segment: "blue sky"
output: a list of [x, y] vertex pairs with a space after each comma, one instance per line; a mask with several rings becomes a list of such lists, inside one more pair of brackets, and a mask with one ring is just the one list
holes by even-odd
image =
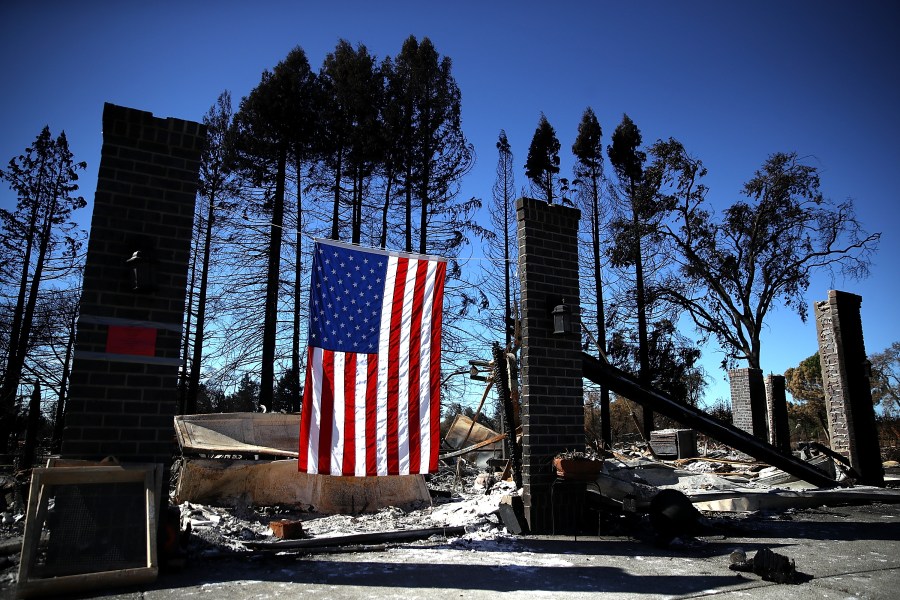
[[[894, 2], [779, 1], [731, 2], [424, 2], [147, 2], [43, 2], [7, 0], [0, 5], [0, 54], [4, 61], [0, 114], [0, 162], [19, 155], [46, 123], [55, 134], [64, 129], [77, 159], [89, 162], [82, 183], [83, 196], [92, 201], [101, 144], [101, 115], [104, 101], [149, 111], [158, 116], [200, 120], [222, 90], [230, 90], [237, 104], [294, 45], [303, 47], [316, 70], [340, 38], [363, 44], [379, 58], [396, 54], [406, 36], [430, 37], [440, 53], [453, 59], [453, 73], [462, 92], [464, 131], [477, 150], [477, 165], [463, 182], [462, 196], [489, 199], [495, 171], [497, 132], [505, 128], [515, 154], [517, 185], [526, 184], [523, 163], [541, 112], [555, 128], [562, 145], [563, 174], [571, 170], [570, 148], [582, 113], [588, 105], [597, 113], [607, 140], [625, 112], [638, 124], [646, 142], [675, 136], [709, 168], [710, 199], [721, 208], [737, 199], [741, 186], [771, 152], [796, 151], [821, 170], [823, 192], [834, 200], [853, 198], [864, 227], [884, 234], [870, 279], [860, 282], [814, 280], [807, 302], [824, 299], [831, 288], [860, 293], [867, 351], [876, 353], [900, 338], [894, 304], [900, 290], [897, 175], [900, 162], [900, 5]], [[814, 325], [783, 309], [773, 312], [763, 342], [762, 361], [765, 372], [781, 373], [817, 350]], [[707, 400], [727, 396], [727, 383], [716, 373]], [[714, 370], [721, 356], [707, 350], [707, 369]], [[15, 199], [2, 189], [0, 205], [8, 208]]]

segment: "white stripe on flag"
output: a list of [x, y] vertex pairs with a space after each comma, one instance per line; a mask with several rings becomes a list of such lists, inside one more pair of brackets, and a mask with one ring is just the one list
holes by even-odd
[[423, 314], [421, 328], [422, 335], [419, 367], [420, 373], [419, 411], [421, 435], [420, 450], [420, 472], [428, 473], [431, 445], [431, 413], [430, 406], [431, 402], [430, 385], [431, 352], [432, 311], [434, 297], [437, 263], [429, 260], [423, 299]]
[[419, 260], [409, 260], [404, 287], [401, 325], [399, 380], [398, 417], [399, 472], [403, 475], [409, 474], [409, 451], [410, 445], [409, 416], [410, 361], [410, 353], [413, 304], [416, 273]]
[[388, 475], [387, 427], [388, 412], [387, 407], [388, 359], [390, 351], [389, 347], [393, 298], [398, 260], [396, 256], [390, 256], [388, 260], [386, 277], [384, 287], [379, 340], [379, 355], [377, 397], [376, 439], [375, 444], [377, 455], [377, 475]]
[[324, 350], [320, 348], [313, 348], [312, 373], [312, 380], [314, 392], [313, 397], [315, 401], [312, 407], [312, 417], [309, 430], [309, 442], [307, 450], [308, 454], [308, 472], [313, 474], [318, 473], [318, 464], [319, 432], [321, 417], [321, 403], [323, 382], [322, 363], [322, 358]]
[[366, 475], [366, 449], [369, 441], [366, 437], [366, 402], [368, 362], [368, 354], [358, 354], [356, 364], [355, 426], [355, 465], [354, 474], [361, 477]]
[[345, 391], [345, 352], [334, 352], [334, 390], [331, 455], [331, 473], [342, 473], [342, 467], [344, 444], [344, 421], [345, 407], [344, 403]]

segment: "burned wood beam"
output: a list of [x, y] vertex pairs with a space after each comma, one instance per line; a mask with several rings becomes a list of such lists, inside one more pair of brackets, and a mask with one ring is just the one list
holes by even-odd
[[452, 527], [440, 527], [420, 529], [365, 533], [330, 537], [272, 542], [244, 542], [249, 549], [266, 550], [305, 549], [357, 545], [369, 545], [396, 542], [416, 541], [429, 538], [434, 535], [440, 535], [445, 537], [458, 536], [465, 533], [465, 526], [456, 526]]
[[514, 408], [508, 383], [507, 358], [505, 351], [495, 341], [493, 347], [494, 371], [493, 376], [500, 400], [503, 412], [504, 428], [508, 437], [507, 444], [509, 449], [514, 482], [517, 488], [522, 488], [521, 455], [521, 450], [516, 440], [516, 428], [514, 420]]
[[498, 434], [487, 439], [467, 447], [451, 452], [445, 454], [439, 455], [439, 459], [445, 459], [457, 457], [490, 445], [503, 440], [506, 438], [506, 434]]
[[675, 420], [685, 426], [690, 427], [755, 458], [819, 487], [833, 487], [839, 484], [816, 468], [792, 456], [780, 453], [776, 448], [733, 426], [717, 421], [699, 409], [676, 402], [661, 392], [643, 386], [628, 374], [583, 352], [582, 357], [582, 368], [584, 377], [595, 383], [607, 386], [616, 393]]

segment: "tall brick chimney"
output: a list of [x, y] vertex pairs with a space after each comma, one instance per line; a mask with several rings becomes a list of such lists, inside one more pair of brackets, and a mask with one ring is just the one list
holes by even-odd
[[205, 127], [192, 121], [156, 118], [148, 112], [107, 104], [103, 113], [103, 141], [86, 263], [69, 398], [67, 405], [62, 453], [67, 458], [97, 459], [112, 455], [121, 461], [169, 463], [175, 450], [173, 420], [176, 410], [176, 379], [182, 362], [179, 357], [192, 226], [201, 152], [205, 141]]
[[830, 289], [827, 300], [813, 303], [819, 344], [819, 353], [824, 387], [832, 449], [848, 458], [852, 467], [860, 476], [862, 484], [884, 486], [884, 476], [869, 379], [870, 364], [865, 351], [860, 312], [861, 296]]
[[[585, 446], [583, 385], [580, 339], [580, 307], [577, 236], [580, 212], [575, 209], [528, 198], [517, 200], [517, 217], [523, 334], [522, 375], [523, 480], [525, 513], [532, 533], [551, 532], [552, 523], [550, 486], [555, 477], [551, 461], [557, 453], [567, 450], [583, 450]], [[554, 333], [554, 309], [563, 306], [572, 318], [567, 332]]]

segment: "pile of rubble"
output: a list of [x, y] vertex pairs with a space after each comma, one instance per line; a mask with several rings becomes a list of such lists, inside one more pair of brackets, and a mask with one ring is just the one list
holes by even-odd
[[238, 504], [232, 507], [222, 507], [186, 502], [180, 505], [184, 549], [190, 556], [211, 557], [234, 553], [249, 552], [254, 543], [278, 540], [271, 523], [299, 523], [303, 537], [320, 539], [327, 538], [341, 538], [358, 534], [372, 534], [443, 527], [452, 528], [464, 527], [465, 532], [458, 537], [470, 540], [485, 540], [508, 535], [497, 514], [502, 496], [518, 493], [510, 481], [497, 481], [495, 476], [480, 470], [462, 460], [451, 468], [447, 467], [428, 478], [427, 484], [433, 498], [431, 504], [418, 502], [402, 507], [389, 506], [372, 513], [326, 515], [287, 506], [258, 507]]

